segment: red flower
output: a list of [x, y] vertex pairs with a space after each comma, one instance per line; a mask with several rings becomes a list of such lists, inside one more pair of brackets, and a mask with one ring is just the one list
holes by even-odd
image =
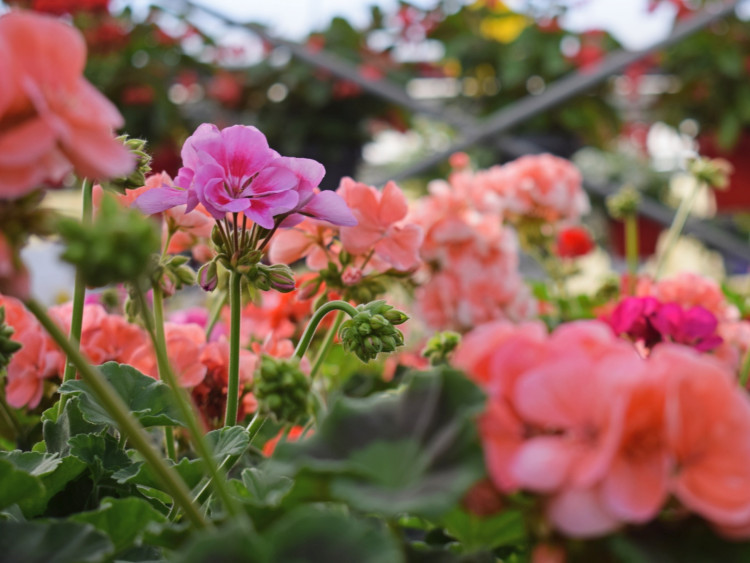
[[574, 258], [586, 255], [594, 249], [595, 245], [588, 231], [585, 228], [578, 226], [562, 229], [558, 234], [554, 252], [561, 258]]

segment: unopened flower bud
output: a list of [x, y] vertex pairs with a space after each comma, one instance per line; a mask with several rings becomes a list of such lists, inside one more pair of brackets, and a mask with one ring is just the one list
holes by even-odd
[[460, 334], [452, 331], [445, 331], [443, 332], [438, 332], [429, 339], [425, 347], [422, 351], [422, 356], [428, 359], [433, 366], [447, 363], [451, 354], [456, 348], [460, 342], [461, 338]]
[[22, 345], [21, 343], [11, 339], [14, 332], [13, 328], [5, 323], [5, 306], [0, 307], [0, 370], [4, 369], [8, 366], [14, 353], [21, 349]]
[[146, 142], [145, 140], [134, 138], [130, 138], [126, 135], [117, 137], [133, 155], [136, 161], [136, 165], [133, 171], [127, 177], [110, 180], [109, 184], [114, 190], [124, 194], [127, 189], [135, 189], [144, 186], [146, 182], [146, 178], [151, 170], [151, 156], [145, 151]]
[[66, 246], [62, 259], [76, 266], [89, 287], [98, 287], [119, 282], [132, 281], [146, 274], [154, 266], [150, 256], [160, 250], [160, 237], [152, 221], [144, 216], [138, 211], [120, 207], [114, 198], [105, 194], [101, 202], [97, 216], [91, 224], [85, 225], [71, 218], [62, 218], [58, 224], [58, 230]]
[[629, 216], [633, 216], [637, 213], [641, 200], [640, 192], [632, 186], [625, 186], [617, 193], [607, 197], [606, 202], [607, 208], [611, 217], [615, 219], [621, 220]]
[[361, 269], [350, 265], [345, 268], [341, 275], [342, 283], [346, 286], [352, 286], [360, 283], [363, 277], [363, 273]]
[[264, 266], [268, 276], [271, 286], [273, 289], [282, 293], [288, 293], [295, 290], [295, 282], [294, 273], [288, 265], [284, 264], [276, 264], [269, 266]]
[[703, 158], [698, 158], [688, 162], [688, 170], [695, 178], [699, 183], [704, 183], [710, 187], [719, 190], [724, 190], [728, 188], [729, 184], [729, 177], [733, 170], [731, 163], [724, 159], [720, 158], [711, 159]]
[[253, 387], [253, 392], [258, 402], [261, 412], [272, 417], [279, 422], [286, 422], [293, 423], [307, 415], [309, 403], [310, 379], [300, 370], [298, 359], [280, 359], [265, 355], [261, 359], [260, 369], [254, 380]]
[[200, 267], [197, 275], [198, 283], [204, 291], [209, 292], [213, 291], [218, 286], [218, 274], [216, 261], [213, 260]]

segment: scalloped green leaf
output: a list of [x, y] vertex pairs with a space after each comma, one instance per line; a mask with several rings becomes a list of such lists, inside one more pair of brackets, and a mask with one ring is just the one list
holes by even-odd
[[[101, 372], [127, 405], [131, 413], [144, 427], [159, 426], [184, 426], [177, 403], [170, 388], [163, 382], [143, 374], [131, 366], [109, 362], [99, 366]], [[85, 419], [94, 424], [105, 424], [117, 427], [116, 423], [98, 400], [94, 392], [84, 380], [72, 380], [64, 383], [59, 389], [60, 393], [79, 396], [81, 402], [80, 407]]]
[[70, 438], [70, 454], [88, 465], [95, 474], [112, 473], [129, 466], [133, 463], [114, 437], [108, 434], [82, 434]]
[[322, 479], [328, 486], [309, 501], [331, 499], [345, 502], [358, 509], [392, 516], [406, 512], [433, 518], [450, 510], [471, 485], [484, 475], [484, 465], [474, 420], [483, 407], [484, 394], [461, 373], [444, 366], [428, 372], [412, 374], [407, 385], [397, 392], [381, 394], [364, 399], [340, 399], [332, 408], [314, 436], [302, 442], [279, 444], [270, 466], [270, 472], [296, 478], [300, 482], [310, 479]]
[[40, 479], [18, 468], [9, 460], [0, 459], [0, 509], [2, 509], [28, 499], [37, 499], [43, 497], [45, 493], [45, 489]]
[[57, 453], [64, 457], [70, 454], [70, 439], [74, 436], [81, 434], [100, 433], [104, 428], [104, 424], [94, 424], [84, 419], [80, 404], [80, 398], [71, 396], [66, 402], [63, 412], [54, 420], [48, 419], [43, 421], [43, 435], [48, 453]]
[[243, 454], [246, 450], [250, 442], [250, 438], [249, 434], [245, 428], [241, 426], [230, 426], [215, 430], [206, 434], [206, 439], [213, 452], [213, 456], [220, 462], [227, 456], [238, 456]]
[[134, 545], [142, 536], [144, 532], [151, 522], [165, 522], [166, 518], [151, 506], [147, 501], [134, 497], [117, 499], [109, 498], [103, 500], [98, 509], [73, 515], [68, 519], [83, 524], [87, 523], [107, 535], [114, 544], [116, 553]]

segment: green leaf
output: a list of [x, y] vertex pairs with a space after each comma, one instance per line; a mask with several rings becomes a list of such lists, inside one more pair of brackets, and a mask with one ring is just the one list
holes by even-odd
[[81, 434], [98, 433], [104, 429], [104, 425], [93, 424], [84, 419], [80, 406], [80, 400], [72, 396], [66, 403], [62, 414], [55, 420], [45, 420], [43, 424], [43, 435], [47, 447], [47, 451], [51, 453], [57, 453], [64, 457], [70, 454], [70, 439], [74, 436]]
[[83, 524], [87, 523], [107, 535], [114, 544], [117, 553], [133, 545], [142, 535], [147, 526], [152, 522], [163, 522], [167, 520], [146, 501], [135, 497], [119, 499], [110, 498], [104, 499], [97, 510], [81, 513], [71, 516], [69, 520]]
[[266, 464], [262, 467], [254, 467], [243, 470], [241, 475], [243, 484], [252, 497], [252, 503], [264, 506], [277, 507], [285, 495], [292, 488], [293, 482], [290, 478], [276, 474], [268, 470]]
[[[99, 367], [100, 371], [114, 388], [126, 404], [131, 413], [144, 427], [184, 425], [175, 399], [170, 388], [164, 383], [141, 373], [131, 366], [109, 362]], [[81, 380], [73, 380], [63, 383], [59, 390], [63, 394], [79, 395], [81, 403], [80, 407], [85, 419], [94, 424], [107, 424], [116, 427], [116, 422], [100, 404], [96, 396], [87, 383]]]
[[212, 431], [206, 434], [206, 438], [209, 445], [212, 449], [214, 458], [221, 463], [225, 457], [242, 455], [247, 448], [250, 442], [250, 436], [243, 426], [231, 426]]
[[0, 552], [4, 560], [11, 562], [36, 563], [81, 563], [102, 561], [114, 552], [112, 542], [104, 535], [91, 526], [70, 522], [51, 521], [47, 522], [4, 522], [0, 527]]
[[51, 499], [65, 488], [70, 482], [79, 477], [86, 468], [86, 464], [77, 458], [70, 456], [58, 460], [60, 463], [56, 465], [55, 469], [51, 472], [41, 475], [40, 479], [45, 489], [45, 494], [24, 498], [19, 504], [25, 516], [29, 518], [42, 514], [47, 507]]
[[[126, 483], [153, 488], [162, 489], [163, 486], [154, 473], [150, 466], [142, 462], [138, 462], [117, 471], [113, 474], [113, 478], [122, 484]], [[192, 489], [197, 486], [205, 474], [204, 465], [201, 460], [191, 460], [187, 458], [183, 458], [176, 465], [172, 462], [168, 461], [185, 481], [188, 487]]]
[[365, 522], [342, 510], [312, 506], [303, 506], [293, 511], [273, 525], [264, 535], [269, 547], [268, 562], [293, 561], [299, 563], [327, 563], [337, 561], [348, 561], [362, 563], [397, 563], [403, 560], [403, 555], [394, 539], [380, 523]]
[[0, 459], [4, 459], [11, 462], [17, 468], [31, 475], [38, 476], [53, 472], [63, 460], [56, 454], [48, 454], [33, 452], [24, 452], [20, 450], [15, 450], [11, 452], [0, 452]]
[[[331, 498], [343, 501], [360, 510], [392, 515], [407, 512], [433, 518], [450, 510], [470, 486], [484, 474], [484, 464], [473, 419], [483, 407], [484, 397], [481, 391], [458, 371], [442, 366], [429, 372], [413, 374], [407, 386], [397, 393], [384, 393], [364, 399], [340, 399], [332, 408], [315, 435], [303, 442], [280, 444], [271, 462], [271, 472], [297, 478], [304, 476], [324, 478]], [[318, 498], [308, 500], [327, 500], [320, 491]]]
[[213, 563], [217, 561], [231, 561], [235, 563], [324, 563], [343, 562], [370, 563], [403, 563], [404, 559], [398, 544], [381, 523], [361, 520], [344, 510], [313, 506], [302, 506], [285, 515], [264, 532], [262, 538], [237, 524], [212, 532], [197, 533], [173, 560], [182, 563]]
[[44, 486], [39, 478], [35, 477], [24, 471], [16, 468], [12, 462], [7, 460], [0, 460], [0, 510], [27, 499], [37, 499], [43, 496], [45, 492]]
[[133, 463], [114, 437], [108, 434], [82, 434], [70, 438], [70, 454], [86, 463], [95, 473], [112, 473], [129, 466]]
[[447, 532], [461, 542], [467, 551], [471, 551], [483, 549], [493, 549], [505, 545], [516, 544], [524, 541], [526, 535], [523, 517], [520, 512], [511, 510], [487, 517], [480, 517], [469, 513], [457, 507], [445, 516], [443, 521]]

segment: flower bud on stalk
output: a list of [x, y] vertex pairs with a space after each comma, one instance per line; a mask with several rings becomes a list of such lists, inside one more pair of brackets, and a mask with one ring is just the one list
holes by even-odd
[[448, 363], [450, 356], [457, 347], [461, 340], [461, 334], [451, 331], [445, 331], [443, 332], [438, 332], [429, 339], [421, 354], [430, 361], [430, 365], [434, 366]]
[[152, 254], [158, 252], [160, 245], [160, 237], [153, 223], [136, 210], [122, 209], [114, 199], [107, 196], [102, 199], [99, 212], [93, 223], [85, 225], [71, 218], [62, 218], [58, 224], [60, 236], [66, 244], [66, 248], [62, 255], [62, 259], [78, 267], [86, 284], [91, 287], [99, 287], [118, 282], [133, 281], [146, 274], [153, 268]]
[[299, 361], [295, 359], [280, 359], [265, 355], [261, 359], [261, 364], [259, 372], [254, 381], [253, 390], [255, 396], [258, 401], [261, 412], [272, 417], [279, 422], [294, 423], [308, 414], [310, 386], [310, 379], [299, 369]]
[[22, 345], [20, 342], [15, 341], [11, 338], [14, 332], [13, 328], [5, 324], [5, 307], [0, 307], [0, 370], [5, 369], [9, 364], [14, 353], [21, 349]]
[[698, 158], [688, 162], [688, 170], [699, 182], [704, 183], [713, 189], [726, 190], [729, 185], [729, 176], [733, 170], [731, 163], [724, 159], [718, 158], [714, 159]]
[[122, 135], [116, 139], [123, 143], [126, 147], [136, 159], [136, 164], [135, 168], [127, 177], [114, 179], [109, 182], [109, 186], [119, 193], [124, 193], [129, 189], [135, 189], [144, 186], [146, 182], [146, 177], [151, 172], [151, 168], [150, 164], [152, 159], [150, 155], [145, 151], [146, 141], [141, 139], [134, 138], [130, 138], [126, 135]]
[[392, 352], [404, 343], [403, 334], [394, 325], [401, 324], [409, 319], [406, 314], [379, 300], [357, 307], [357, 314], [343, 323], [339, 331], [339, 336], [345, 349], [354, 353], [364, 362], [368, 362], [382, 352]]
[[631, 186], [625, 186], [616, 193], [606, 198], [606, 203], [608, 211], [611, 217], [618, 220], [622, 220], [637, 213], [641, 200], [641, 196], [638, 190]]
[[197, 275], [198, 283], [204, 291], [209, 292], [215, 290], [218, 284], [218, 270], [216, 260], [216, 258], [200, 267]]

